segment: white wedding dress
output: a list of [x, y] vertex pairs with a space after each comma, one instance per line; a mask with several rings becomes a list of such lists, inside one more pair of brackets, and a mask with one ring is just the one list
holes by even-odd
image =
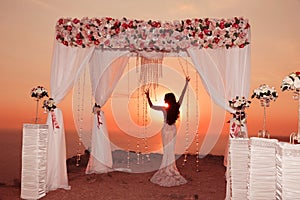
[[[160, 185], [160, 186], [169, 187], [181, 185], [187, 183], [186, 179], [182, 176], [180, 174], [176, 166], [175, 157], [175, 148], [177, 129], [175, 123], [171, 125], [170, 125], [166, 122], [167, 120], [167, 111], [165, 107], [152, 105], [152, 103], [148, 95], [148, 100], [151, 108], [155, 110], [161, 111], [163, 112], [164, 120], [164, 124], [161, 133], [162, 133], [163, 153], [163, 157], [161, 165], [159, 170], [154, 174], [150, 180], [153, 183]], [[188, 85], [188, 81], [186, 81], [185, 85], [181, 93], [180, 97], [178, 101], [179, 107], [182, 104], [184, 96], [185, 93]]]
[[171, 125], [169, 125], [165, 123], [162, 129], [163, 154], [163, 157], [161, 165], [159, 170], [154, 174], [150, 180], [153, 183], [160, 185], [160, 186], [169, 187], [180, 185], [187, 183], [186, 179], [180, 175], [180, 174], [176, 166], [175, 159], [175, 146], [177, 129], [175, 124]]

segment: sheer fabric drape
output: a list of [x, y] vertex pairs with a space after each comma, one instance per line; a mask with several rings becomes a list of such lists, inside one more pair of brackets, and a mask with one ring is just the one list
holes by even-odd
[[[128, 61], [128, 51], [112, 50], [113, 51], [107, 50], [108, 51], [100, 50], [95, 50], [90, 62], [90, 74], [92, 89], [92, 93], [95, 99], [96, 103], [102, 106], [104, 105], [111, 95], [117, 83], [121, 77]], [[91, 155], [86, 172], [87, 174], [94, 173], [102, 173], [110, 171], [112, 168], [112, 156], [111, 151], [110, 140], [108, 136], [107, 126], [105, 120], [105, 116], [103, 110], [100, 112], [102, 123], [99, 127], [98, 122], [96, 114], [95, 114], [93, 123], [92, 132], [91, 151]]]
[[[84, 49], [78, 48], [69, 48], [55, 41], [54, 47], [51, 70], [50, 87], [51, 96], [57, 104], [60, 103], [67, 94], [72, 88], [76, 79], [80, 74], [84, 67], [88, 62], [95, 48], [88, 48]], [[53, 128], [51, 119], [51, 115], [49, 112], [47, 123], [49, 127], [48, 153], [47, 170], [47, 177], [46, 184], [47, 190], [54, 190], [60, 188], [69, 189], [66, 166], [66, 149], [63, 116], [62, 112], [57, 108], [55, 111], [56, 118], [60, 128]]]
[[[234, 112], [234, 110], [229, 106], [228, 101], [236, 96], [243, 96], [247, 98], [249, 94], [250, 86], [250, 45], [243, 48], [217, 49], [207, 49], [189, 48], [188, 52], [193, 62], [196, 69], [200, 75], [204, 86], [208, 93], [216, 104], [227, 111]], [[199, 152], [199, 156], [207, 155], [215, 145], [220, 135], [223, 124], [216, 120], [210, 127]]]
[[[93, 95], [97, 104], [103, 106], [111, 95], [118, 81], [121, 77], [129, 58], [129, 51], [112, 49], [113, 50], [103, 50], [91, 48], [71, 48], [55, 42], [51, 73], [51, 95], [57, 104], [60, 103], [73, 86], [76, 80], [86, 65], [90, 63], [90, 75]], [[205, 49], [189, 48], [188, 52], [198, 72], [207, 91], [215, 103], [223, 109], [233, 113], [233, 111], [228, 105], [228, 100], [238, 95], [248, 97], [250, 85], [250, 45], [243, 48], [217, 49]], [[223, 124], [216, 120], [211, 122], [210, 127], [201, 147], [199, 155], [207, 155], [216, 143], [222, 130]], [[112, 165], [111, 157], [103, 154], [111, 153], [110, 149], [110, 139], [106, 136], [107, 128], [105, 122], [99, 134], [103, 134], [106, 145], [102, 146], [103, 149], [94, 149], [100, 145], [93, 143], [92, 155], [101, 163], [110, 169]], [[66, 153], [55, 150], [48, 151], [48, 156], [55, 156], [62, 160], [61, 155]], [[94, 121], [92, 134], [98, 134], [98, 129], [95, 121]], [[58, 167], [48, 162], [48, 170]], [[63, 128], [63, 117], [57, 121]], [[65, 145], [65, 140], [61, 144]], [[67, 172], [63, 172], [63, 176]]]

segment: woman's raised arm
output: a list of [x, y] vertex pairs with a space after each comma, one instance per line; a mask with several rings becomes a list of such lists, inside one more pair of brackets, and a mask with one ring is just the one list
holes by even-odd
[[146, 96], [150, 107], [154, 106], [153, 105], [149, 95], [149, 89], [147, 89], [146, 88], [145, 93]]
[[181, 105], [186, 91], [188, 84], [190, 80], [190, 77], [188, 76], [187, 75], [185, 85], [183, 89], [180, 97], [178, 101], [179, 105]]

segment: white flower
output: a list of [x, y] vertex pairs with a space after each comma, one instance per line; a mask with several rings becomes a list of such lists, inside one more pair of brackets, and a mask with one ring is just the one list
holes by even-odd
[[55, 107], [56, 109], [55, 100], [54, 102], [53, 98], [49, 98], [48, 100], [44, 100], [43, 105], [43, 109], [44, 107], [45, 111], [49, 112], [50, 111], [54, 111]]
[[31, 92], [31, 97], [33, 97], [39, 100], [40, 99], [41, 99], [46, 96], [48, 97], [48, 93], [46, 89], [42, 86], [37, 86], [37, 87], [32, 89]]
[[297, 77], [294, 82], [294, 86], [297, 90], [298, 89], [300, 88], [300, 81], [298, 77]]
[[281, 86], [281, 90], [283, 91], [288, 90], [300, 90], [300, 72], [293, 72], [291, 73], [283, 79]]

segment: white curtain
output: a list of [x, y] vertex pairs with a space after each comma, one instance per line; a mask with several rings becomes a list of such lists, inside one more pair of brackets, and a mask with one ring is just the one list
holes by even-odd
[[[117, 83], [121, 77], [128, 61], [129, 57], [129, 51], [114, 50], [106, 50], [98, 49], [100, 50], [95, 50], [90, 62], [90, 74], [92, 89], [92, 93], [95, 99], [96, 103], [102, 106], [104, 105], [111, 95]], [[102, 111], [100, 112], [102, 125], [99, 126], [96, 114], [95, 113], [92, 131], [91, 151], [91, 155], [86, 172], [87, 174], [92, 173], [102, 173], [111, 170], [112, 166], [112, 157], [111, 153], [110, 140], [108, 136], [107, 126], [105, 120], [104, 112]]]
[[[67, 47], [61, 44], [56, 41], [54, 47], [51, 70], [50, 88], [51, 96], [57, 104], [61, 102], [73, 86], [75, 80], [77, 79], [84, 67], [88, 62], [95, 48], [73, 48]], [[68, 189], [69, 188], [67, 176], [66, 163], [66, 149], [63, 116], [62, 112], [55, 108], [55, 113], [59, 127], [59, 128], [49, 128], [48, 156], [47, 169], [47, 178], [46, 187], [50, 190], [54, 190], [60, 188]], [[50, 127], [52, 127], [51, 115], [49, 112], [47, 123]], [[64, 166], [63, 168], [62, 163]]]
[[[204, 86], [215, 103], [222, 108], [230, 112], [234, 112], [227, 102], [236, 96], [244, 96], [248, 99], [250, 87], [250, 47], [249, 45], [243, 48], [217, 49], [205, 49], [191, 48], [187, 50], [197, 70], [201, 77]], [[216, 143], [220, 135], [223, 124], [218, 121], [213, 121], [206, 135], [198, 155], [204, 156], [209, 153]]]
[[66, 162], [66, 155], [65, 134], [63, 120], [63, 116], [61, 111], [58, 107], [53, 111], [59, 124], [58, 122], [59, 128], [55, 128], [55, 127], [52, 121], [52, 117], [50, 111], [47, 120], [49, 134], [48, 137], [48, 146], [47, 169], [47, 173], [46, 192], [60, 188], [66, 189], [70, 189], [68, 182]]

